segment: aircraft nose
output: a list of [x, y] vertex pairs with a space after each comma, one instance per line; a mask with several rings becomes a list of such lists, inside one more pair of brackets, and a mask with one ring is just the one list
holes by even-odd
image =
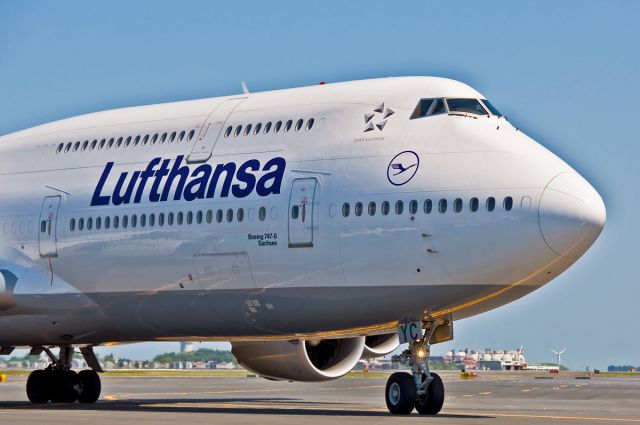
[[567, 257], [579, 257], [590, 247], [600, 234], [606, 221], [606, 210], [603, 200], [596, 190], [581, 176], [574, 172], [567, 172], [554, 177], [545, 188], [540, 202], [539, 215], [539, 224], [544, 240], [552, 251], [559, 255]]

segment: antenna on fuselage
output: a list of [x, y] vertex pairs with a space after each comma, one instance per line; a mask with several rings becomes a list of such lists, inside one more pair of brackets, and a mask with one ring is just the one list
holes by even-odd
[[241, 83], [243, 92], [243, 94], [248, 94], [250, 93], [248, 88], [245, 82], [246, 81], [242, 81]]

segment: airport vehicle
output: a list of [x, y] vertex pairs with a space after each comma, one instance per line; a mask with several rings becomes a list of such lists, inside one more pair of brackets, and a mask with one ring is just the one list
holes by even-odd
[[[605, 224], [605, 207], [597, 191], [566, 163], [513, 126], [484, 96], [463, 83], [443, 78], [407, 77], [358, 81], [105, 111], [66, 119], [0, 137], [0, 354], [10, 353], [14, 347], [31, 347], [33, 353], [47, 352], [52, 364], [31, 374], [26, 393], [32, 402], [95, 402], [100, 394], [99, 364], [92, 350], [96, 345], [145, 341], [214, 340], [231, 341], [234, 354], [242, 365], [266, 378], [315, 382], [337, 378], [348, 372], [360, 358], [390, 353], [403, 341], [410, 347], [395, 359], [411, 364], [412, 372], [391, 375], [384, 396], [392, 413], [438, 413], [445, 397], [442, 380], [428, 369], [429, 345], [453, 338], [453, 322], [510, 303], [549, 282], [573, 264], [594, 242]], [[92, 369], [77, 374], [69, 367], [76, 347]]]

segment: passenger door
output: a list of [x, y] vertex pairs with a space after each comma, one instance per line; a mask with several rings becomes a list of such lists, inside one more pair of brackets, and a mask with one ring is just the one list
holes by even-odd
[[62, 196], [49, 196], [44, 198], [41, 211], [38, 232], [39, 247], [40, 257], [46, 258], [57, 257], [57, 219]]
[[202, 128], [191, 152], [187, 158], [187, 163], [199, 163], [206, 162], [212, 155], [213, 150], [221, 134], [228, 117], [243, 100], [247, 99], [245, 97], [224, 100], [214, 111], [210, 114]]
[[289, 247], [313, 247], [314, 228], [316, 196], [317, 178], [298, 178], [300, 179], [293, 179], [289, 205], [288, 219]]

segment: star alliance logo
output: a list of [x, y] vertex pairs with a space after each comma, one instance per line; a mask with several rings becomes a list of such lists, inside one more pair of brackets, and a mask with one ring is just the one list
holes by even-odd
[[365, 123], [365, 127], [364, 132], [374, 131], [376, 128], [381, 131], [383, 130], [387, 123], [387, 118], [394, 114], [395, 112], [389, 108], [385, 108], [384, 103], [381, 103], [378, 107], [373, 110], [373, 113], [366, 113], [364, 116]]

